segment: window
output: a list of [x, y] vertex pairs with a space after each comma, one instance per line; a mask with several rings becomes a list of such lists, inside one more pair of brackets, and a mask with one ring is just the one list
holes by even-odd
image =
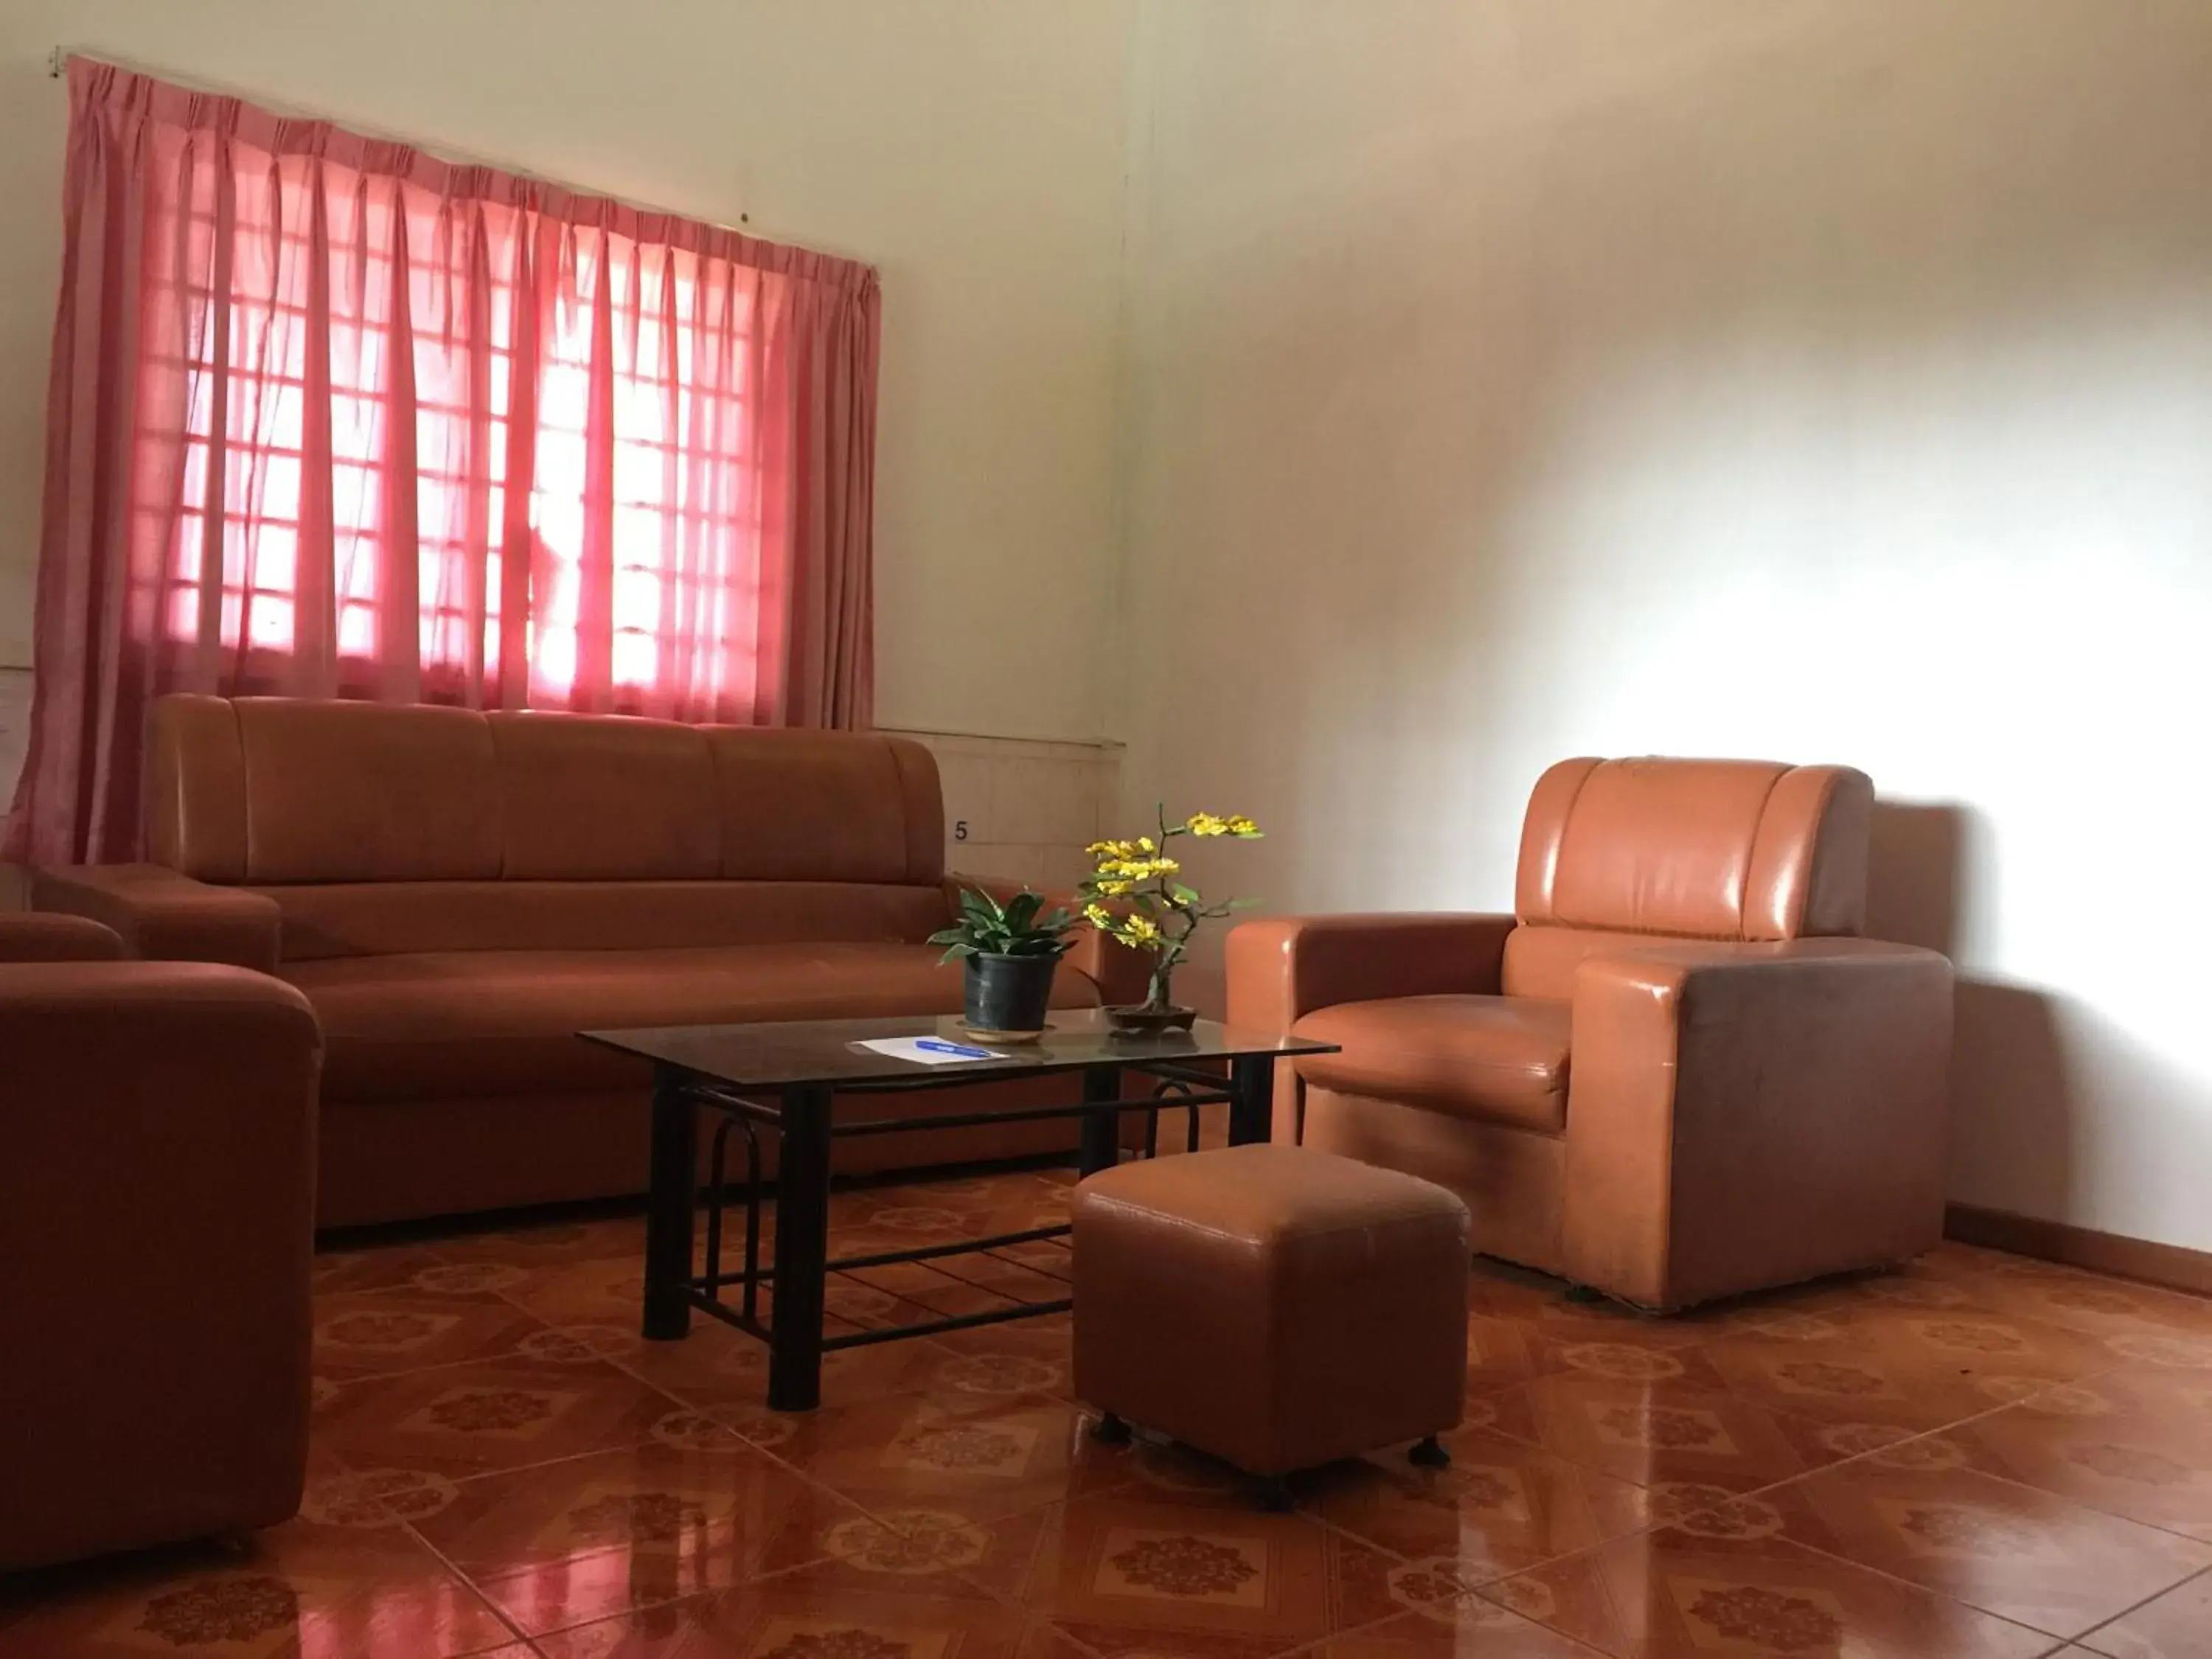
[[348, 696], [617, 711], [698, 721], [864, 725], [872, 694], [871, 556], [878, 291], [866, 266], [617, 204], [79, 59], [72, 60], [63, 286], [57, 316], [37, 633], [40, 688], [5, 854], [58, 863], [131, 859], [138, 852], [137, 790], [148, 703], [167, 690]]

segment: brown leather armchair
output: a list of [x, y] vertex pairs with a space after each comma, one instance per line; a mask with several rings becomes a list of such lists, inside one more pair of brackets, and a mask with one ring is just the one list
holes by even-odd
[[319, 1031], [304, 997], [276, 980], [230, 965], [118, 962], [123, 942], [108, 928], [82, 917], [0, 912], [0, 1571], [277, 1522], [296, 1511], [305, 1472], [310, 1384], [310, 1265]]
[[1871, 781], [1855, 769], [1746, 762], [1579, 758], [1550, 768], [1533, 791], [1521, 840], [1515, 915], [1407, 915], [1266, 919], [1236, 928], [1227, 943], [1230, 1022], [1338, 1042], [1342, 1052], [1287, 1062], [1276, 1134], [1429, 1177], [1459, 1192], [1474, 1211], [1475, 1247], [1656, 1310], [1911, 1257], [1941, 1238], [1953, 969], [1936, 952], [1863, 939]]

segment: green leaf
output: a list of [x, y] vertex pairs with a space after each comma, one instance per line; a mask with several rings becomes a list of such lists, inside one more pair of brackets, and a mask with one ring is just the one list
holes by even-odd
[[940, 958], [940, 963], [947, 963], [980, 954], [974, 945], [964, 942], [952, 944]]
[[1186, 906], [1197, 907], [1202, 904], [1201, 896], [1197, 890], [1179, 883], [1170, 883], [1168, 890], [1176, 902]]
[[1043, 902], [1042, 895], [1025, 890], [1016, 896], [1006, 906], [1004, 913], [1006, 924], [1010, 930], [1018, 933], [1030, 927]]

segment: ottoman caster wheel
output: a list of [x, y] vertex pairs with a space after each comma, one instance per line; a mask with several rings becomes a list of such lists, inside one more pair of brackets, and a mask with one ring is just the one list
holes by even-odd
[[1257, 1481], [1253, 1489], [1253, 1501], [1261, 1510], [1272, 1513], [1289, 1512], [1294, 1506], [1293, 1494], [1286, 1480], [1279, 1476], [1262, 1479]]
[[1125, 1446], [1130, 1444], [1133, 1437], [1131, 1426], [1117, 1415], [1109, 1413], [1103, 1416], [1091, 1431], [1093, 1438], [1103, 1444], [1112, 1446]]
[[1449, 1468], [1452, 1461], [1450, 1454], [1434, 1435], [1424, 1438], [1411, 1447], [1407, 1454], [1409, 1462], [1418, 1467], [1434, 1469]]

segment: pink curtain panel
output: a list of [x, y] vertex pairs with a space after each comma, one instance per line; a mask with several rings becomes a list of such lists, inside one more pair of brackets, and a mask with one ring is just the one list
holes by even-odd
[[64, 269], [52, 350], [30, 751], [5, 842], [8, 855], [50, 863], [125, 860], [138, 854], [143, 722], [151, 698], [175, 690], [618, 712], [701, 722], [864, 726], [872, 711], [872, 483], [880, 295], [873, 269], [417, 151], [81, 59], [71, 62]]

